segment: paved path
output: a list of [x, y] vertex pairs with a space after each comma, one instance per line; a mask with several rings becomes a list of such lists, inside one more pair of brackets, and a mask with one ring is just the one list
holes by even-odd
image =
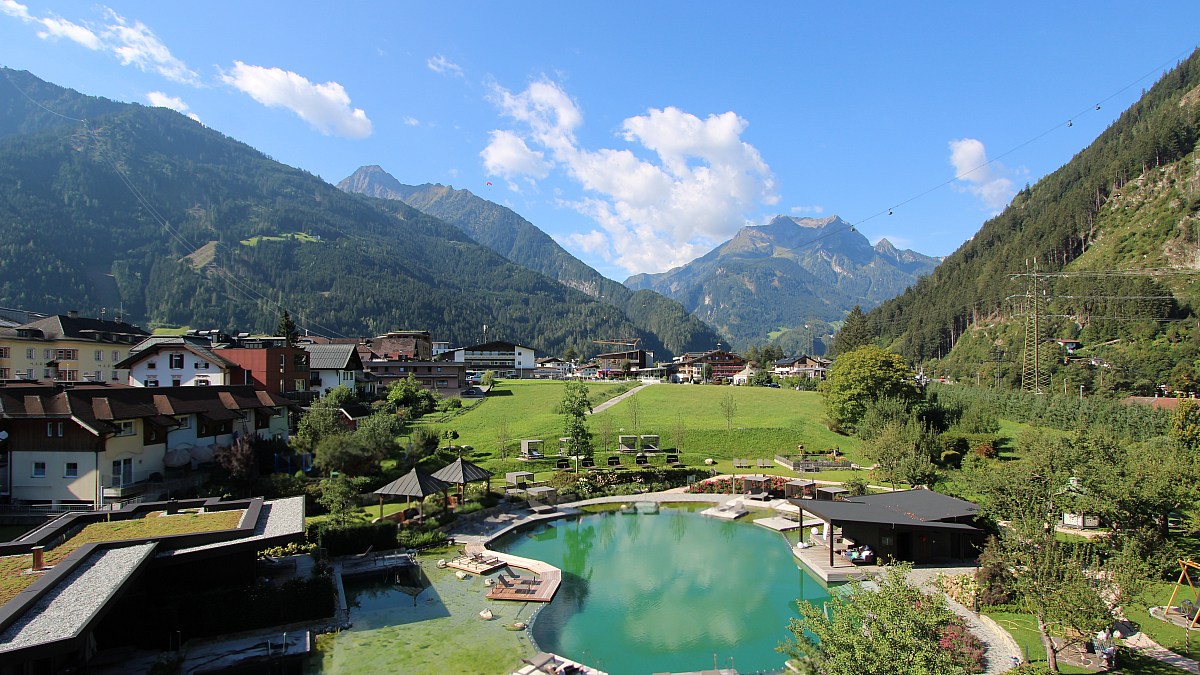
[[1124, 640], [1127, 646], [1137, 649], [1140, 653], [1187, 672], [1194, 673], [1200, 673], [1200, 665], [1196, 661], [1166, 649], [1156, 643], [1148, 636], [1140, 632]]
[[654, 384], [659, 384], [656, 382], [647, 382], [619, 395], [612, 398], [594, 407], [589, 414], [595, 414], [603, 411], [628, 397], [633, 395], [645, 388]]

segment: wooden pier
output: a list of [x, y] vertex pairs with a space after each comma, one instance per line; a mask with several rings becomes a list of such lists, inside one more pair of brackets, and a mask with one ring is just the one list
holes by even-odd
[[509, 568], [519, 568], [538, 575], [536, 579], [524, 576], [519, 577], [504, 575], [510, 585], [497, 582], [492, 586], [486, 597], [495, 600], [509, 600], [527, 602], [551, 602], [561, 583], [561, 572], [558, 568], [543, 562], [486, 549], [483, 544], [473, 543], [466, 545], [465, 549], [468, 557], [477, 555], [487, 559], [495, 558]]

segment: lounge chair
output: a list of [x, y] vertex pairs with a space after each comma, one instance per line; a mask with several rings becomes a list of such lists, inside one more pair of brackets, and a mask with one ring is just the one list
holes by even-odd
[[635, 458], [635, 464], [639, 466], [645, 466], [649, 464], [649, 459], [646, 455], [642, 454], [638, 454]]
[[757, 468], [771, 468], [772, 464], [770, 460], [764, 459], [757, 459]]
[[583, 457], [580, 461], [580, 468], [595, 468], [595, 461], [593, 457], [589, 456]]
[[620, 456], [610, 456], [608, 459], [608, 466], [612, 467], [616, 467], [621, 466], [621, 460]]
[[556, 465], [556, 469], [570, 469], [570, 461], [564, 458], [557, 460]]

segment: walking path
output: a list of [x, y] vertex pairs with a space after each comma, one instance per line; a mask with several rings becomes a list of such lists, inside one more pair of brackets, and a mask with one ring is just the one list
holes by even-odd
[[1137, 649], [1140, 653], [1177, 668], [1192, 673], [1200, 673], [1200, 664], [1196, 661], [1176, 653], [1160, 646], [1144, 633], [1139, 632], [1125, 640], [1125, 645]]
[[588, 414], [594, 414], [599, 413], [627, 398], [635, 394], [645, 388], [654, 384], [659, 384], [656, 382], [647, 382], [619, 395], [612, 398], [594, 407]]
[[940, 591], [934, 582], [938, 574], [953, 574], [976, 569], [973, 564], [955, 567], [924, 567], [914, 568], [909, 575], [908, 580], [928, 594], [941, 594], [951, 610], [963, 620], [967, 628], [985, 644], [986, 675], [994, 675], [1010, 670], [1023, 661], [1022, 652], [1012, 636], [988, 616], [981, 614], [977, 614]]

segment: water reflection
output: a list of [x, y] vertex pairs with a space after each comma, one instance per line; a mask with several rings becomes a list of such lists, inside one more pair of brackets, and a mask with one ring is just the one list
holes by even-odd
[[495, 546], [514, 554], [543, 560], [564, 569], [563, 584], [555, 601], [541, 611], [532, 632], [540, 648], [580, 658], [613, 674], [699, 670], [712, 664], [715, 652], [723, 663], [734, 657], [740, 671], [780, 668], [784, 658], [773, 649], [788, 636], [788, 620], [798, 615], [795, 604], [798, 596], [820, 603], [829, 597], [825, 587], [796, 566], [786, 541], [774, 532], [749, 523], [716, 521], [683, 510], [665, 509], [659, 516], [598, 514], [554, 523], [558, 537], [517, 537]]

